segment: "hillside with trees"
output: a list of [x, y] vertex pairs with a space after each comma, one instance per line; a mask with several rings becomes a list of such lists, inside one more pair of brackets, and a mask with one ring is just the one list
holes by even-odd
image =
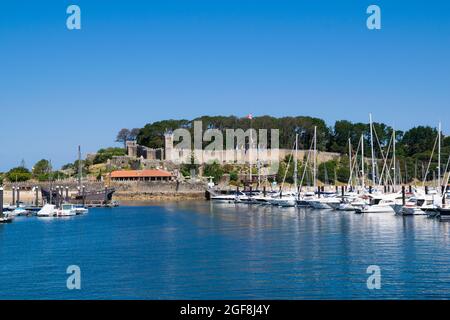
[[[318, 168], [318, 178], [324, 182], [331, 182], [336, 181], [344, 183], [348, 180], [349, 172], [348, 144], [350, 140], [355, 149], [360, 139], [364, 136], [364, 148], [366, 157], [371, 157], [370, 138], [370, 127], [368, 123], [355, 123], [345, 120], [338, 120], [331, 126], [327, 126], [326, 122], [319, 118], [305, 116], [287, 117], [275, 117], [266, 115], [255, 117], [251, 120], [234, 116], [203, 116], [190, 120], [185, 119], [179, 120], [170, 119], [149, 123], [139, 130], [136, 136], [137, 143], [153, 148], [164, 148], [164, 134], [179, 128], [185, 128], [191, 131], [193, 137], [193, 121], [202, 121], [203, 129], [217, 129], [225, 132], [225, 129], [240, 129], [247, 130], [251, 127], [255, 129], [279, 129], [280, 138], [279, 142], [280, 148], [291, 149], [297, 132], [299, 136], [299, 149], [309, 149], [314, 132], [314, 126], [317, 126], [317, 147], [319, 151], [337, 152], [343, 155], [340, 159], [320, 164]], [[395, 130], [396, 142], [397, 165], [402, 180], [406, 183], [415, 180], [432, 179], [437, 169], [437, 156], [436, 151], [430, 165], [428, 176], [424, 176], [438, 133], [437, 129], [429, 126], [418, 126], [405, 131]], [[386, 150], [391, 140], [393, 130], [392, 126], [378, 122], [373, 122], [376, 157], [382, 158], [377, 144]], [[442, 171], [450, 152], [450, 136], [442, 136]], [[287, 164], [283, 161], [277, 179], [284, 176], [283, 165]], [[288, 181], [292, 179], [292, 173], [292, 164], [286, 176]], [[300, 173], [302, 168], [298, 167]], [[217, 173], [214, 178], [217, 180]]]

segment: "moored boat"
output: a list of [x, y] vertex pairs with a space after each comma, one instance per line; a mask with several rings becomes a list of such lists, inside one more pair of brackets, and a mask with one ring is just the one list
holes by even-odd
[[62, 204], [61, 208], [57, 210], [57, 216], [62, 217], [69, 216], [73, 216], [77, 215], [77, 212], [75, 206], [72, 204]]
[[36, 215], [39, 217], [52, 217], [57, 216], [57, 213], [56, 206], [52, 204], [45, 204], [37, 213]]
[[439, 214], [440, 220], [441, 221], [450, 221], [450, 207], [446, 206], [444, 207], [438, 207], [437, 210]]

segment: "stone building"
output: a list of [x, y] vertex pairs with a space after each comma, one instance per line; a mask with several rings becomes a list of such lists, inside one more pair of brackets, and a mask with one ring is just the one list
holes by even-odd
[[162, 170], [153, 169], [155, 170], [119, 170], [111, 172], [111, 181], [119, 181], [123, 182], [138, 181], [171, 181], [176, 177], [172, 173]]
[[[165, 133], [165, 145], [164, 160], [171, 161], [177, 163], [186, 163], [190, 162], [193, 156], [200, 164], [216, 161], [221, 164], [228, 163], [255, 164], [258, 162], [262, 165], [280, 161], [293, 154], [293, 150], [287, 149], [281, 149], [259, 148], [255, 142], [251, 145], [248, 143], [233, 149], [215, 150], [195, 150], [174, 148], [173, 133]], [[340, 157], [340, 153], [324, 152], [317, 151], [317, 159], [318, 163], [334, 160]], [[297, 150], [297, 159], [301, 161], [306, 158], [310, 150]], [[312, 153], [311, 151], [310, 157], [312, 157]]]
[[126, 143], [127, 151], [127, 155], [132, 158], [141, 158], [149, 160], [164, 160], [164, 149], [162, 148], [149, 148], [145, 146], [140, 145], [135, 141], [127, 141]]
[[[210, 163], [214, 161], [223, 164], [229, 163], [234, 164], [246, 164], [261, 165], [261, 172], [265, 171], [264, 167], [269, 167], [288, 156], [292, 155], [292, 150], [286, 149], [259, 149], [255, 143], [251, 145], [249, 143], [239, 146], [234, 149], [216, 150], [201, 150], [181, 149], [174, 147], [174, 142], [173, 133], [169, 132], [164, 135], [165, 147], [155, 149], [140, 145], [135, 141], [127, 141], [126, 145], [127, 149], [127, 156], [117, 156], [110, 160], [110, 164], [118, 168], [124, 168], [137, 170], [144, 169], [160, 169], [172, 171], [177, 170], [177, 164], [186, 163], [190, 163], [193, 156], [199, 164]], [[318, 163], [336, 159], [340, 157], [339, 153], [321, 152], [317, 152], [317, 159]], [[298, 150], [298, 160], [303, 161], [308, 154], [309, 150]], [[313, 157], [311, 152], [310, 157]]]

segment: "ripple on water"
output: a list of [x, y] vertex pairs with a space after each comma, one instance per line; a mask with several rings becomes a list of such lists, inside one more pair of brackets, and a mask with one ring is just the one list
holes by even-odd
[[[152, 299], [349, 299], [405, 298], [447, 299], [450, 291], [449, 261], [450, 225], [422, 217], [398, 217], [391, 214], [356, 215], [350, 212], [320, 211], [301, 208], [282, 208], [228, 204], [214, 204], [203, 202], [172, 203], [140, 207], [123, 207], [108, 209], [91, 209], [89, 214], [68, 219], [51, 219], [21, 218], [9, 225], [0, 225], [0, 292], [4, 298], [77, 298], [106, 299], [129, 298]], [[72, 264], [80, 265], [82, 273], [82, 291], [66, 290], [66, 267]], [[373, 292], [366, 287], [368, 265], [380, 265], [382, 277], [382, 289]]]

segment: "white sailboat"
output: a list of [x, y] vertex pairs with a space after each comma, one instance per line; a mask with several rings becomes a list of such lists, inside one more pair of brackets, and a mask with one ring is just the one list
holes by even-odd
[[288, 162], [279, 194], [268, 201], [273, 205], [283, 207], [292, 207], [296, 206], [298, 197], [297, 192], [297, 152], [298, 138], [298, 134], [296, 134], [295, 147], [295, 152], [293, 153], [294, 161], [294, 172], [293, 176], [294, 184], [294, 191], [290, 191], [284, 192], [282, 191], [289, 167], [291, 159], [291, 157]]
[[244, 194], [240, 192], [235, 192], [237, 193], [228, 194], [224, 194], [212, 195], [210, 198], [211, 201], [217, 203], [233, 203], [236, 201], [236, 197], [240, 195], [244, 195]]

